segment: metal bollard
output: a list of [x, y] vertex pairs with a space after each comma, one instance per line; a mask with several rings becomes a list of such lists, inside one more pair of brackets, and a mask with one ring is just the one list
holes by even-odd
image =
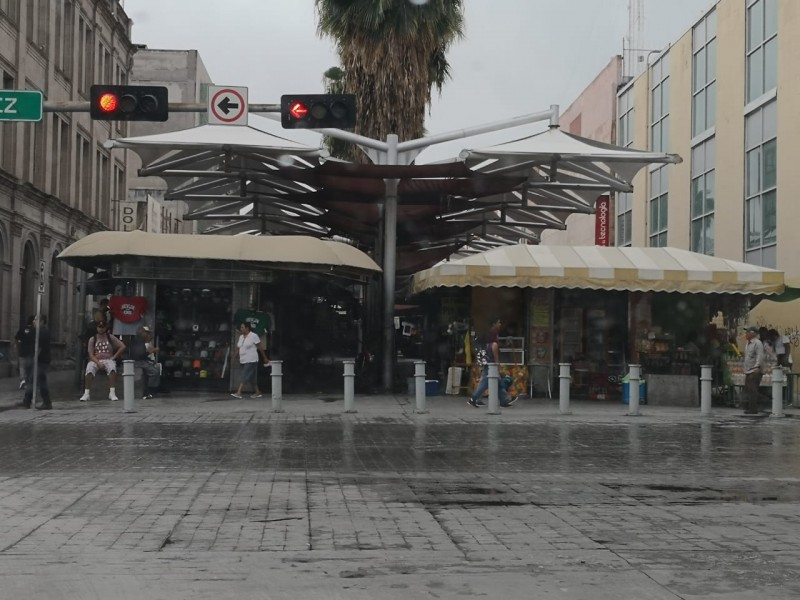
[[784, 371], [779, 365], [772, 368], [772, 412], [770, 416], [778, 418], [785, 416], [783, 406]]
[[284, 412], [282, 406], [282, 360], [271, 360], [271, 382], [272, 411], [277, 413]]
[[571, 414], [570, 407], [571, 363], [559, 363], [559, 377], [560, 381], [559, 392], [559, 412], [566, 415]]
[[629, 407], [628, 416], [639, 416], [639, 399], [640, 371], [641, 365], [637, 364], [629, 364]]
[[701, 415], [708, 416], [712, 414], [712, 365], [701, 365], [700, 384], [700, 405]]
[[490, 414], [500, 414], [499, 401], [499, 365], [496, 363], [488, 363], [488, 390], [489, 394], [488, 401], [489, 399], [487, 413]]
[[123, 413], [132, 413], [136, 412], [136, 405], [134, 385], [134, 378], [135, 372], [133, 360], [123, 360]]
[[351, 413], [356, 412], [354, 408], [355, 373], [355, 360], [344, 360], [343, 363], [344, 371], [343, 375], [344, 379], [344, 404], [345, 412]]
[[426, 376], [425, 361], [415, 361], [415, 371], [414, 375], [415, 379], [415, 392], [416, 406], [415, 413], [420, 414], [424, 414], [428, 412], [426, 409]]

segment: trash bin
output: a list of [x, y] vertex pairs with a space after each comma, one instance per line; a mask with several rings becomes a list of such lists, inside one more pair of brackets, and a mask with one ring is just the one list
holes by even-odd
[[[622, 400], [623, 404], [629, 404], [630, 398], [630, 382], [629, 375], [625, 375], [622, 381]], [[644, 379], [640, 379], [639, 384], [639, 404], [646, 404], [646, 382]]]

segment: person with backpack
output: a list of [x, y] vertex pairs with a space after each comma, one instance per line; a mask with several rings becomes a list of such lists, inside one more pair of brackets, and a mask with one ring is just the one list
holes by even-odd
[[91, 387], [94, 377], [98, 371], [104, 371], [108, 374], [110, 391], [109, 392], [109, 401], [118, 401], [115, 389], [116, 381], [117, 360], [126, 349], [126, 345], [116, 337], [108, 332], [106, 321], [96, 321], [96, 333], [88, 340], [87, 349], [89, 359], [85, 372], [85, 390], [79, 401], [84, 402], [89, 400]]

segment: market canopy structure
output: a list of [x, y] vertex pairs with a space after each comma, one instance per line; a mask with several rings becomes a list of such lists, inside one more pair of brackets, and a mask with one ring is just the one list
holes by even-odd
[[412, 292], [417, 293], [437, 287], [468, 287], [574, 288], [578, 289], [762, 295], [780, 294], [784, 289], [784, 274], [780, 271], [674, 248], [653, 248], [585, 246], [581, 247], [519, 244], [494, 249], [459, 259], [441, 263], [415, 274], [412, 283]]
[[640, 151], [603, 144], [561, 132], [556, 126], [524, 139], [491, 147], [463, 151], [459, 159], [442, 163], [399, 165], [351, 164], [328, 158], [324, 150], [295, 143], [261, 129], [205, 125], [188, 130], [112, 141], [114, 147], [133, 148], [142, 154], [155, 149], [170, 153], [145, 165], [140, 174], [162, 176], [170, 187], [165, 199], [186, 201], [191, 208], [185, 219], [203, 221], [206, 233], [251, 233], [348, 238], [365, 251], [375, 251], [382, 218], [386, 179], [398, 179], [397, 230], [397, 274], [409, 275], [459, 251], [472, 252], [525, 240], [536, 244], [543, 229], [565, 229], [569, 214], [594, 212], [597, 197], [610, 191], [630, 191], [632, 175], [647, 164], [680, 162], [676, 155]]
[[195, 261], [230, 262], [265, 268], [322, 272], [351, 277], [367, 276], [380, 273], [381, 269], [370, 257], [356, 248], [344, 243], [305, 236], [201, 236], [182, 234], [159, 234], [136, 231], [129, 232], [107, 231], [89, 235], [74, 243], [61, 252], [58, 257], [73, 266], [90, 272], [99, 268], [110, 270], [124, 258], [170, 259]]

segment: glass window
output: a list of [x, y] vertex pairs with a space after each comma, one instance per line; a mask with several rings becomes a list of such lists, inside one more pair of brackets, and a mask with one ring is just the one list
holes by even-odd
[[691, 174], [691, 204], [690, 245], [693, 251], [709, 254], [713, 254], [714, 249], [713, 236], [714, 229], [715, 139], [711, 138], [692, 149]]
[[774, 268], [777, 254], [777, 157], [778, 149], [775, 123], [777, 102], [773, 101], [747, 115], [745, 124], [747, 151], [745, 159], [745, 206], [746, 210], [745, 239], [745, 259], [750, 263]]
[[651, 151], [668, 152], [669, 143], [668, 126], [667, 121], [669, 113], [669, 96], [670, 92], [669, 79], [668, 54], [663, 54], [651, 68], [650, 91], [651, 119], [650, 125], [651, 131]]
[[693, 72], [692, 132], [693, 136], [702, 133], [715, 125], [716, 104], [716, 95], [714, 89], [716, 81], [716, 12], [712, 11], [693, 29], [693, 58], [692, 62]]
[[758, 0], [750, 5], [746, 13], [747, 23], [746, 72], [747, 88], [746, 103], [751, 102], [777, 86], [777, 5], [776, 0]]

